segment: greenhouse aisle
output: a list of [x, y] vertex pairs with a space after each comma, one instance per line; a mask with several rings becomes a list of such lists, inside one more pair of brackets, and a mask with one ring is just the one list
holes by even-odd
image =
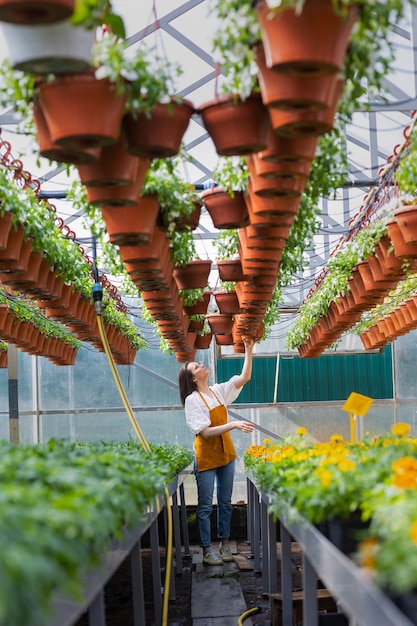
[[[239, 616], [248, 609], [240, 582], [241, 575], [239, 566], [235, 561], [216, 566], [207, 566], [202, 563], [202, 549], [197, 547], [191, 550], [193, 563], [191, 589], [191, 617], [193, 626], [236, 626]], [[236, 542], [232, 543], [232, 553], [237, 556]], [[244, 623], [250, 626], [255, 622], [249, 617]]]

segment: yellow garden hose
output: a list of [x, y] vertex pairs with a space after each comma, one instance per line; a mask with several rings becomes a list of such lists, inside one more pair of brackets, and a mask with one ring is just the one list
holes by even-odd
[[[146, 451], [150, 452], [150, 447], [148, 442], [144, 436], [140, 427], [137, 421], [116, 367], [114, 361], [107, 338], [101, 313], [97, 313], [97, 320], [102, 344], [109, 363], [110, 368], [123, 403], [133, 428], [141, 444]], [[169, 501], [170, 498], [167, 486], [165, 486], [165, 494], [167, 513], [167, 543], [166, 562], [164, 592], [163, 602], [162, 621], [161, 626], [167, 626], [168, 622], [168, 612], [171, 568], [172, 556], [173, 534], [172, 512]]]
[[243, 624], [244, 620], [248, 618], [251, 615], [257, 613], [261, 611], [260, 607], [255, 607], [246, 611], [240, 615], [237, 622], [238, 626], [243, 626]]

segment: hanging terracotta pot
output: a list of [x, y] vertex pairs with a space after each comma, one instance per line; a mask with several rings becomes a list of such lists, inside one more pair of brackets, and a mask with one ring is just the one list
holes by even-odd
[[7, 247], [7, 242], [9, 234], [12, 224], [13, 212], [8, 210], [4, 212], [4, 215], [0, 215], [0, 251], [4, 251]]
[[404, 205], [394, 211], [395, 218], [400, 228], [405, 242], [409, 244], [417, 244], [417, 205]]
[[75, 0], [0, 0], [0, 21], [10, 23], [31, 25], [52, 23], [69, 18], [73, 12], [75, 7]]
[[210, 327], [212, 333], [216, 335], [219, 334], [228, 334], [232, 332], [233, 322], [233, 316], [229, 314], [224, 314], [216, 313], [207, 317], [207, 320]]
[[49, 261], [46, 259], [42, 259], [40, 265], [37, 278], [34, 284], [26, 287], [25, 292], [29, 297], [34, 298], [46, 298], [50, 297], [50, 294], [48, 285], [49, 279], [51, 272], [51, 267]]
[[368, 263], [373, 279], [377, 285], [381, 285], [383, 289], [384, 288], [391, 290], [395, 288], [398, 282], [392, 277], [387, 277], [384, 272], [381, 266], [380, 260], [375, 254], [371, 254], [367, 259]]
[[7, 349], [5, 350], [0, 350], [0, 368], [3, 369], [7, 368], [8, 366], [8, 354]]
[[98, 158], [93, 164], [79, 165], [77, 169], [79, 173], [81, 183], [89, 187], [123, 186], [130, 185], [145, 176], [150, 164], [150, 160], [137, 157], [128, 153], [125, 148], [124, 138], [120, 136], [114, 145], [103, 147]]
[[274, 177], [266, 177], [257, 174], [254, 162], [254, 157], [251, 155], [247, 155], [246, 160], [250, 174], [251, 189], [254, 194], [266, 198], [294, 198], [299, 197], [304, 190], [307, 177], [300, 177], [290, 176], [285, 172]]
[[275, 132], [271, 126], [267, 148], [256, 155], [261, 159], [269, 162], [278, 163], [282, 162], [293, 163], [311, 163], [315, 156], [319, 139], [319, 136], [308, 137], [292, 138], [282, 137]]
[[191, 316], [192, 315], [204, 315], [207, 313], [208, 305], [209, 305], [212, 292], [209, 290], [203, 293], [202, 299], [198, 300], [197, 303], [191, 306], [184, 306], [184, 309], [187, 315]]
[[50, 132], [51, 140], [55, 143], [75, 148], [84, 148], [101, 147], [115, 143], [119, 136], [122, 117], [126, 99], [126, 94], [117, 95], [116, 86], [106, 79], [97, 80], [91, 72], [56, 77], [51, 81], [39, 83], [39, 102], [44, 114]]
[[283, 248], [290, 232], [291, 226], [287, 225], [277, 226], [260, 226], [256, 227], [252, 225], [246, 226], [246, 238], [248, 247], [252, 247], [264, 249], [273, 248], [271, 249]]
[[188, 215], [183, 214], [178, 220], [176, 224], [175, 229], [179, 232], [194, 230], [198, 227], [200, 219], [202, 206], [201, 202], [199, 200], [194, 202], [194, 208], [192, 212]]
[[152, 264], [156, 262], [161, 268], [166, 256], [170, 254], [169, 241], [164, 233], [155, 228], [152, 234], [151, 240], [145, 245], [136, 245], [132, 246], [124, 245], [120, 245], [120, 255], [124, 263], [140, 263], [142, 267], [145, 264]]
[[4, 273], [0, 273], [0, 283], [10, 286], [19, 291], [25, 292], [37, 283], [38, 277], [42, 260], [42, 255], [38, 252], [34, 252], [30, 245], [30, 250], [28, 260], [27, 267], [24, 271], [16, 272], [11, 271]]
[[124, 115], [122, 123], [123, 134], [125, 139], [127, 151], [131, 154], [145, 158], [168, 158], [178, 154], [183, 136], [187, 128], [192, 115], [195, 109], [192, 103], [188, 100], [174, 98], [167, 104], [158, 103], [152, 110], [150, 114], [132, 112]]
[[10, 263], [15, 262], [19, 259], [20, 251], [24, 242], [24, 229], [19, 225], [16, 229], [12, 227], [9, 231], [7, 239], [7, 243], [6, 247], [2, 250], [0, 250], [0, 271], [5, 271], [10, 265]]
[[159, 203], [156, 195], [146, 195], [140, 197], [136, 205], [127, 207], [107, 208], [103, 207], [101, 211], [111, 243], [128, 246], [131, 245], [145, 245], [150, 243], [156, 224], [159, 207]]
[[233, 335], [230, 333], [224, 333], [220, 334], [219, 332], [219, 334], [215, 334], [215, 340], [216, 344], [222, 346], [226, 346], [233, 345], [234, 341], [233, 340]]
[[214, 227], [220, 229], [230, 229], [242, 227], [249, 223], [249, 219], [246, 204], [244, 198], [244, 192], [240, 191], [234, 191], [232, 195], [220, 187], [212, 187], [202, 192], [201, 197], [208, 212], [212, 220]]
[[287, 74], [275, 71], [267, 67], [262, 43], [258, 43], [254, 48], [255, 58], [258, 68], [258, 78], [263, 102], [266, 106], [285, 110], [306, 111], [316, 111], [326, 109], [330, 101], [337, 75], [315, 76], [303, 76]]
[[335, 116], [344, 87], [344, 80], [337, 79], [327, 108], [319, 111], [304, 111], [300, 112], [294, 111], [286, 111], [277, 109], [269, 108], [269, 113], [271, 122], [274, 132], [282, 136], [290, 139], [297, 138], [311, 138], [318, 137], [333, 130]]
[[267, 147], [270, 124], [267, 108], [263, 105], [261, 96], [257, 94], [252, 94], [245, 100], [238, 99], [232, 95], [221, 97], [200, 106], [198, 110], [202, 117], [203, 122], [214, 143], [217, 153], [222, 156], [245, 155], [260, 151]]
[[69, 21], [65, 20], [50, 24], [27, 25], [13, 24], [2, 24], [2, 29], [8, 49], [8, 58], [12, 68], [37, 75], [54, 75], [78, 73], [88, 70], [91, 65], [92, 57], [92, 50], [95, 32], [93, 28], [89, 30], [81, 26], [74, 27]]
[[240, 308], [239, 301], [237, 295], [235, 291], [229, 291], [229, 292], [218, 290], [213, 292], [214, 297], [218, 308], [221, 314], [234, 315], [240, 313]]
[[282, 161], [280, 162], [273, 162], [265, 160], [254, 154], [250, 157], [252, 161], [253, 170], [257, 177], [263, 177], [271, 180], [272, 181], [278, 181], [281, 179], [299, 179], [303, 180], [305, 184], [311, 169], [311, 162], [307, 161], [298, 163], [299, 162], [294, 163]]
[[244, 275], [240, 258], [238, 259], [218, 260], [216, 261], [219, 274], [219, 278], [223, 281], [228, 282], [236, 282], [245, 280], [247, 277]]
[[211, 343], [212, 337], [212, 333], [208, 333], [201, 335], [197, 335], [194, 346], [196, 350], [201, 349], [208, 349]]
[[346, 16], [336, 12], [332, 0], [305, 0], [301, 10], [291, 7], [278, 8], [274, 10], [269, 9], [265, 1], [257, 3], [256, 8], [260, 25], [265, 53], [266, 64], [270, 68], [280, 72], [303, 77], [323, 76], [336, 73], [342, 70], [351, 32], [359, 15], [359, 7], [355, 5], [349, 5], [346, 9]]
[[414, 266], [416, 262], [413, 260], [417, 258], [417, 243], [407, 243], [404, 238], [402, 231], [396, 219], [394, 219], [387, 222], [388, 233], [394, 247], [395, 256], [403, 261], [409, 260]]
[[[262, 192], [258, 184], [258, 191], [256, 194], [252, 179], [248, 185], [248, 192], [250, 207], [248, 203], [248, 211], [250, 218], [250, 224], [254, 224], [252, 214], [263, 217], [283, 218], [288, 215], [288, 220], [283, 220], [280, 222], [293, 223], [294, 216], [298, 213], [300, 201], [301, 192], [291, 195], [290, 190], [287, 195], [271, 195], [269, 196]], [[273, 222], [266, 220], [266, 223], [272, 225]]]
[[368, 295], [374, 295], [378, 297], [376, 301], [380, 301], [390, 292], [392, 283], [388, 283], [388, 287], [385, 283], [377, 283], [374, 279], [369, 262], [368, 260], [364, 260], [358, 263], [357, 267], [361, 276], [365, 288]]
[[100, 155], [101, 148], [71, 148], [59, 145], [51, 141], [49, 130], [42, 110], [37, 100], [35, 100], [32, 107], [35, 125], [37, 132], [37, 136], [39, 147], [39, 154], [43, 157], [49, 160], [56, 161], [60, 163], [70, 163], [76, 165], [91, 163], [95, 163]]
[[271, 199], [267, 199], [253, 193], [250, 181], [248, 187], [248, 193], [245, 197], [245, 201], [247, 205], [249, 217], [250, 225], [256, 228], [263, 227], [286, 226], [292, 227], [297, 212], [299, 207], [299, 199], [295, 198], [278, 198], [272, 201], [275, 211], [271, 211]]
[[204, 325], [204, 320], [195, 320], [191, 319], [189, 325], [188, 329], [190, 332], [201, 333], [203, 329]]
[[381, 238], [376, 247], [375, 254], [380, 263], [383, 272], [386, 277], [392, 277], [396, 280], [399, 280], [405, 277], [405, 273], [403, 269], [403, 261], [396, 256], [390, 237], [387, 235]]
[[198, 259], [190, 262], [184, 267], [175, 266], [173, 273], [173, 276], [180, 290], [187, 289], [194, 289], [205, 288], [208, 283], [208, 279], [212, 263], [211, 259], [205, 260]]
[[111, 186], [90, 186], [86, 187], [86, 193], [88, 202], [96, 206], [103, 207], [127, 207], [137, 205], [141, 192], [147, 168], [143, 163], [144, 167], [139, 167], [138, 172], [138, 176], [134, 183], [125, 185]]
[[32, 240], [30, 239], [25, 240], [23, 228], [19, 226], [16, 232], [13, 228], [9, 234], [8, 243], [8, 248], [0, 253], [0, 271], [9, 274], [18, 274], [27, 271], [29, 264], [30, 256], [32, 252]]

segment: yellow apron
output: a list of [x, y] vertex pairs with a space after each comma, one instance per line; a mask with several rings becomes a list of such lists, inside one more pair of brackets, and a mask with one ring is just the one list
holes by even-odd
[[[229, 431], [223, 434], [205, 439], [200, 433], [196, 435], [195, 445], [196, 461], [198, 471], [203, 471], [223, 466], [235, 459], [237, 455]], [[198, 392], [202, 400], [209, 411], [210, 421], [210, 426], [217, 426], [227, 424], [227, 410], [225, 405], [221, 404], [217, 396], [213, 393], [220, 405], [210, 409], [208, 404], [200, 392]]]

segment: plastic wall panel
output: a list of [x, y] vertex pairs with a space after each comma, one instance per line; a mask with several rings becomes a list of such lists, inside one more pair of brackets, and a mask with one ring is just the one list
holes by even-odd
[[[291, 357], [281, 357], [279, 362], [277, 402], [335, 401], [346, 399], [352, 391], [374, 398], [383, 399], [393, 397], [392, 365], [391, 345], [381, 353], [327, 355], [312, 359], [302, 359], [297, 356]], [[238, 403], [265, 403], [274, 401], [274, 391], [277, 362], [275, 358], [254, 357], [252, 380], [244, 388], [238, 399]], [[242, 359], [219, 359], [217, 366], [217, 378], [220, 382], [241, 371]]]

